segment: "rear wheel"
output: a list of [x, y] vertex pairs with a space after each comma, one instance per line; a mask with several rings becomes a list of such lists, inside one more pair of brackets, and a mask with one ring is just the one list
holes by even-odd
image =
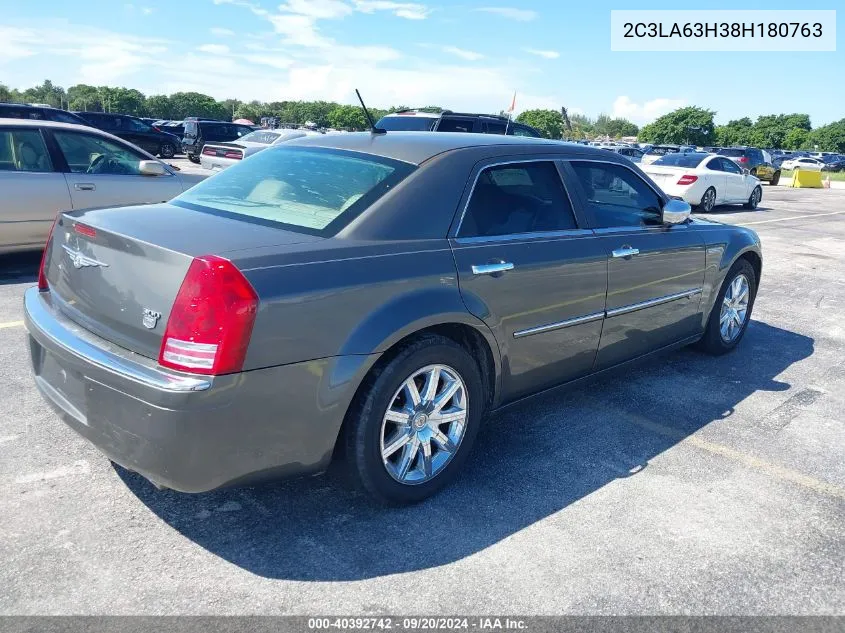
[[777, 170], [772, 177], [770, 184], [772, 186], [778, 185], [781, 174], [781, 170]]
[[373, 371], [361, 389], [347, 416], [346, 454], [354, 477], [367, 492], [383, 502], [402, 504], [418, 502], [430, 496], [452, 481], [463, 466], [479, 428], [484, 400], [482, 383], [478, 366], [466, 350], [451, 340], [441, 336], [427, 335], [407, 345], [387, 364]]
[[753, 210], [757, 208], [762, 198], [762, 189], [758, 184], [752, 192], [747, 202], [743, 206], [748, 209], [752, 209]]
[[739, 259], [730, 269], [718, 294], [703, 336], [698, 345], [700, 349], [714, 355], [721, 355], [734, 349], [744, 335], [751, 316], [757, 288], [757, 282], [754, 269], [746, 259]]
[[198, 156], [191, 154], [187, 154], [188, 159], [192, 162], [196, 164], [200, 164], [200, 159]]
[[159, 149], [159, 154], [161, 158], [165, 159], [169, 159], [175, 157], [175, 147], [170, 143], [162, 143]]
[[699, 211], [706, 213], [711, 211], [715, 205], [716, 197], [716, 191], [713, 187], [709, 187], [705, 192], [702, 197], [699, 207]]

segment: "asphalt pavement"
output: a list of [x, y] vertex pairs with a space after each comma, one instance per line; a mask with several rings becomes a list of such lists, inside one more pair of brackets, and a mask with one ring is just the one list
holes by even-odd
[[37, 254], [0, 259], [0, 614], [845, 614], [845, 321], [845, 191], [765, 188], [761, 208], [717, 207], [712, 216], [757, 229], [764, 247], [763, 279], [749, 331], [736, 352], [716, 359], [687, 349], [578, 390], [548, 394], [498, 413], [485, 424], [463, 476], [443, 493], [419, 505], [401, 509], [381, 508], [353, 490], [338, 466], [323, 476], [199, 495], [160, 491], [138, 476], [114, 467], [48, 409], [32, 384], [21, 312], [21, 294], [36, 281]]

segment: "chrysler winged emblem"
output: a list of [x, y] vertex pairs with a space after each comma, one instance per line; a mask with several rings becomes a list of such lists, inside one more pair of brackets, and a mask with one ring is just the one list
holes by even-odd
[[142, 324], [148, 329], [154, 329], [158, 321], [161, 317], [161, 313], [144, 307], [143, 311]]
[[108, 264], [87, 256], [77, 250], [66, 244], [63, 244], [62, 246], [74, 268], [79, 269], [86, 267], [108, 267]]

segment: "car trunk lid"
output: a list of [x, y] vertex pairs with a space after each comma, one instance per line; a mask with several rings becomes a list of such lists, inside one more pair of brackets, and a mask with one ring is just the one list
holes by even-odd
[[65, 315], [86, 329], [115, 344], [150, 358], [158, 358], [162, 337], [177, 293], [194, 258], [206, 255], [226, 256], [226, 252], [318, 240], [322, 238], [165, 204], [62, 213], [54, 229], [45, 271], [51, 292], [56, 303]]

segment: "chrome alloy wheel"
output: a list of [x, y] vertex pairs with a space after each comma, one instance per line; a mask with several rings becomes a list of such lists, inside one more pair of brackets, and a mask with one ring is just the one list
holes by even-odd
[[712, 210], [715, 205], [716, 193], [711, 187], [705, 193], [701, 203], [702, 209], [703, 211], [708, 212]]
[[391, 477], [402, 484], [419, 484], [430, 480], [443, 470], [457, 452], [465, 433], [468, 409], [468, 397], [466, 385], [458, 372], [447, 365], [429, 365], [416, 371], [404, 381], [394, 395], [388, 408], [384, 415], [380, 435], [380, 450], [383, 463]]
[[740, 333], [747, 317], [750, 288], [748, 280], [745, 275], [739, 274], [732, 281], [724, 295], [720, 316], [720, 330], [721, 338], [727, 343], [732, 342]]

